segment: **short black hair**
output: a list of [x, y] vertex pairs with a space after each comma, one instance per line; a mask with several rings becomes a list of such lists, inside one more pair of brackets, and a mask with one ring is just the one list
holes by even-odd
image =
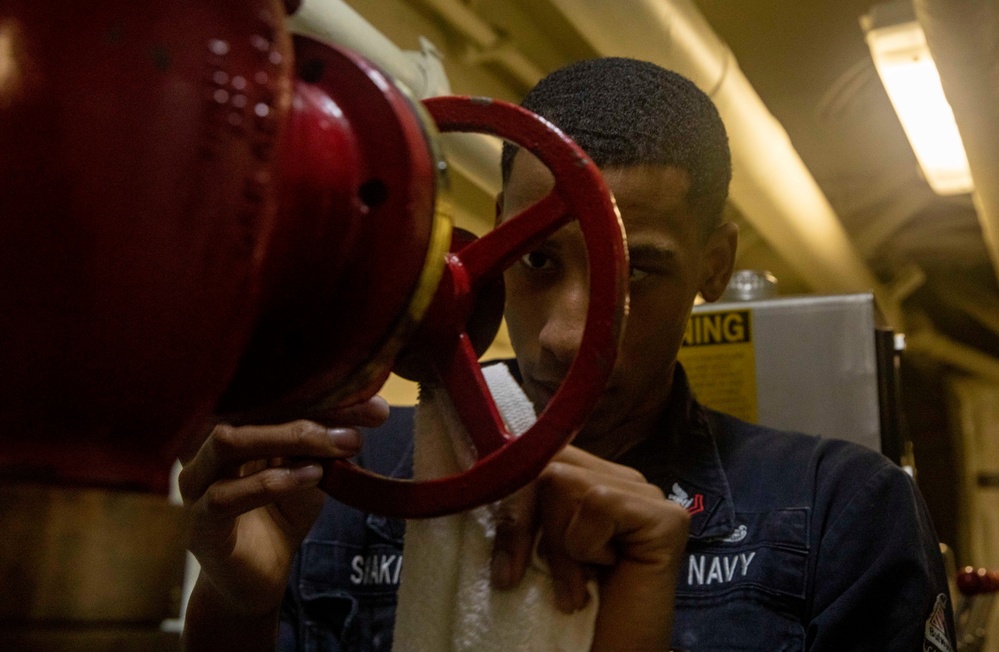
[[[731, 177], [731, 157], [725, 128], [711, 99], [687, 78], [649, 62], [626, 58], [610, 57], [579, 61], [553, 72], [540, 81], [524, 98], [520, 105], [552, 122], [579, 144], [599, 167], [623, 167], [635, 165], [674, 165], [687, 172], [692, 180], [687, 200], [703, 222], [701, 226], [707, 233], [720, 223]], [[507, 183], [518, 147], [504, 142], [502, 157], [503, 184]]]

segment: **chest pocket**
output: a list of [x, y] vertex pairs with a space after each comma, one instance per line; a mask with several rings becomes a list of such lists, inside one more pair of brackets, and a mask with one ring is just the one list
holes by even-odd
[[804, 649], [804, 628], [801, 622], [804, 607], [809, 546], [809, 509], [792, 508], [760, 513], [735, 513], [736, 530], [727, 537], [705, 541], [692, 541], [688, 546], [679, 577], [672, 643], [677, 650], [725, 650], [796, 651]]
[[397, 590], [401, 574], [403, 526], [402, 521], [371, 515], [366, 518], [363, 538], [357, 541], [306, 540], [301, 548], [302, 570], [299, 587], [305, 618], [304, 649], [317, 652], [389, 652], [391, 648]]

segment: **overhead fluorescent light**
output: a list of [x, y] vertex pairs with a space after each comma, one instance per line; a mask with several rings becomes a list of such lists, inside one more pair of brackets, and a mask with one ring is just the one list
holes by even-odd
[[861, 21], [876, 68], [926, 179], [933, 190], [940, 195], [968, 194], [974, 187], [965, 151], [952, 110], [944, 94], [938, 71], [929, 50], [923, 30], [916, 19], [910, 2], [897, 2], [874, 7]]

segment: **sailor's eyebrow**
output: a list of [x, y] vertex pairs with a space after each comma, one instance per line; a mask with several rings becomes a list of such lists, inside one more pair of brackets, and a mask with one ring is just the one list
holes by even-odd
[[676, 248], [665, 243], [647, 242], [642, 242], [628, 245], [629, 258], [633, 260], [657, 261], [668, 262], [676, 258], [677, 254]]

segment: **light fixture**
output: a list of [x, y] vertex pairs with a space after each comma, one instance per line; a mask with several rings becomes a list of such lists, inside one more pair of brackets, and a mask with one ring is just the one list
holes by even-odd
[[951, 195], [970, 192], [974, 187], [963, 144], [950, 106], [944, 94], [938, 71], [930, 53], [923, 30], [916, 18], [910, 0], [875, 5], [869, 13], [860, 19], [877, 70], [925, 177], [932, 189], [939, 195]]

